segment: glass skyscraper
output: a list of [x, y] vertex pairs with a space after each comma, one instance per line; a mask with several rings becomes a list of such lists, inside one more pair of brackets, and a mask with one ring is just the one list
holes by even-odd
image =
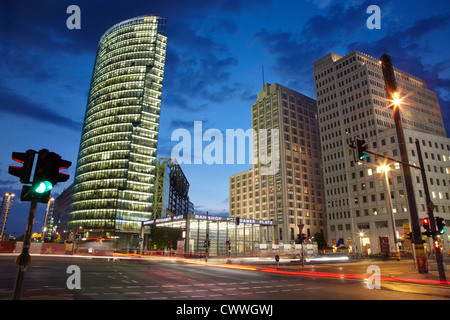
[[149, 15], [126, 20], [115, 25], [106, 31], [99, 41], [86, 110], [81, 139], [73, 189], [72, 206], [69, 223], [71, 231], [86, 237], [99, 237], [115, 239], [115, 248], [126, 249], [134, 247], [137, 243], [141, 222], [151, 218], [154, 192], [155, 168], [167, 38], [164, 34], [165, 18]]

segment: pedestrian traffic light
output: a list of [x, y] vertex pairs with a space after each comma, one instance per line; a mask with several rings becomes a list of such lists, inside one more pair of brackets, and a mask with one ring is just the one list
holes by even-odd
[[444, 218], [440, 217], [436, 217], [436, 223], [437, 229], [440, 234], [444, 234], [446, 231], [445, 227]]
[[208, 246], [208, 242], [206, 239], [204, 242], [204, 248], [207, 248]]
[[16, 152], [12, 152], [12, 159], [24, 165], [21, 166], [9, 166], [8, 173], [15, 176], [19, 177], [21, 183], [31, 183], [30, 178], [34, 160], [35, 154], [35, 150], [27, 150], [26, 153]]
[[238, 217], [236, 217], [236, 226], [238, 226], [240, 222], [240, 218]]
[[364, 159], [369, 155], [366, 153], [367, 149], [367, 145], [364, 139], [356, 138], [356, 142], [357, 154], [359, 160], [362, 160]]

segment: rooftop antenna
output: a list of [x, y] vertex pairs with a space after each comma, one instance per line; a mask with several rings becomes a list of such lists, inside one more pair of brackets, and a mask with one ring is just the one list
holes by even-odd
[[263, 86], [265, 82], [264, 77], [264, 65], [262, 65], [262, 76]]

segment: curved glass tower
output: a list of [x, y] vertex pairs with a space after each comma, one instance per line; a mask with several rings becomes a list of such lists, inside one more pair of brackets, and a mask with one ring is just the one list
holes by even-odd
[[167, 38], [164, 34], [165, 18], [154, 16], [142, 16], [118, 23], [106, 31], [99, 42], [86, 110], [80, 145], [73, 189], [72, 207], [69, 222], [71, 231], [87, 237], [115, 238], [115, 248], [128, 249], [135, 246], [141, 226], [140, 222], [151, 219], [154, 187], [156, 155]]

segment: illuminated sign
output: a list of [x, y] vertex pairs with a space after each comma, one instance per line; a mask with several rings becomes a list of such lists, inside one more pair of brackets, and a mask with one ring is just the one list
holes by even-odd
[[[185, 220], [188, 216], [192, 220], [200, 220], [230, 222], [236, 223], [236, 217], [231, 217], [217, 216], [197, 214], [192, 214], [194, 215], [179, 215], [145, 221], [143, 222], [143, 226], [155, 225], [160, 223], [164, 223], [176, 221]], [[256, 224], [269, 226], [277, 224], [272, 220], [260, 220], [240, 218], [240, 223], [245, 224]]]

